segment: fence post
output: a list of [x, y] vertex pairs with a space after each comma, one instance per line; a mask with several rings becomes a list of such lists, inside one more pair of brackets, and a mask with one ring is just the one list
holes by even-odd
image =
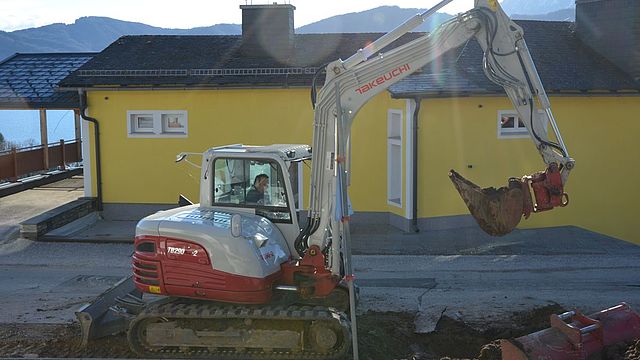
[[45, 171], [49, 170], [50, 166], [49, 161], [48, 140], [47, 129], [47, 122], [46, 109], [40, 109], [40, 123], [41, 139], [41, 143], [43, 147], [43, 167]]
[[64, 139], [60, 139], [61, 154], [61, 158], [62, 162], [60, 169], [64, 171], [66, 168], [66, 163], [65, 144]]
[[15, 146], [13, 147], [12, 147], [11, 151], [13, 162], [13, 172], [14, 176], [11, 179], [12, 182], [17, 182], [18, 176], [18, 170], [17, 155], [17, 151]]

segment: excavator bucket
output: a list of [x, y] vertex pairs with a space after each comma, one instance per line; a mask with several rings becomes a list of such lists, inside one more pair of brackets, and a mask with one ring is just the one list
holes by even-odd
[[475, 219], [480, 227], [488, 234], [494, 236], [502, 236], [511, 232], [519, 223], [527, 207], [525, 202], [530, 201], [530, 197], [527, 184], [518, 179], [510, 178], [507, 186], [496, 189], [492, 187], [488, 188], [481, 188], [463, 177], [452, 169], [449, 176], [468, 208], [471, 214]]
[[501, 340], [502, 360], [525, 360], [534, 359], [557, 360], [584, 360], [593, 358], [607, 346], [630, 341], [640, 338], [640, 316], [625, 303], [621, 304], [588, 316], [583, 315], [577, 311], [572, 311], [559, 315], [551, 315], [550, 319], [551, 327], [519, 338], [508, 340]]

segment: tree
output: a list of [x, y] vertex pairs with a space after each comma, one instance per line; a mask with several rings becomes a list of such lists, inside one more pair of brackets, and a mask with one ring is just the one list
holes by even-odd
[[5, 139], [2, 133], [0, 131], [0, 150], [3, 150], [5, 147]]

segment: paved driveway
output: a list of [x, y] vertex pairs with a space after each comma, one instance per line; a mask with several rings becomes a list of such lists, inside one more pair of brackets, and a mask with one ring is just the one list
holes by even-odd
[[[632, 244], [574, 227], [528, 230], [520, 230], [501, 238], [488, 237], [473, 228], [405, 234], [389, 228], [358, 228], [354, 233], [354, 269], [361, 291], [361, 310], [418, 312], [419, 328], [428, 330], [445, 310], [479, 327], [507, 320], [511, 313], [557, 302], [565, 308], [577, 307], [589, 313], [625, 301], [640, 310], [640, 247]], [[111, 222], [98, 222], [80, 234], [89, 237], [94, 236], [97, 243], [69, 242], [34, 242], [16, 237], [17, 223], [82, 195], [80, 179], [72, 179], [0, 199], [0, 229], [3, 233], [0, 242], [0, 301], [5, 311], [0, 312], [0, 322], [53, 323], [73, 321], [75, 310], [130, 272], [131, 243], [99, 243], [122, 230], [122, 224]]]

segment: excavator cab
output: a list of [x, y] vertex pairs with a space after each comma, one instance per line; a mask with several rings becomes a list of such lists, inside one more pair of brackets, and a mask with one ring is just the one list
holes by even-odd
[[268, 219], [280, 230], [292, 248], [294, 240], [300, 232], [298, 211], [301, 203], [301, 174], [300, 163], [311, 158], [310, 146], [306, 145], [287, 145], [255, 146], [234, 145], [211, 149], [204, 155], [209, 161], [203, 171], [200, 203], [205, 206], [228, 209], [234, 211], [248, 211]]

